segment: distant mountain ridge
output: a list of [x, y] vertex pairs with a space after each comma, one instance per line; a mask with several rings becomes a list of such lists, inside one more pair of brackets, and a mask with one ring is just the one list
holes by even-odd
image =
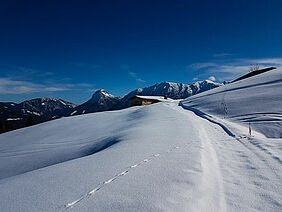
[[117, 97], [110, 94], [105, 90], [103, 89], [96, 90], [90, 99], [84, 103], [78, 106], [69, 102], [59, 99], [39, 98], [25, 101], [18, 104], [11, 102], [0, 102], [0, 132], [3, 132], [19, 128], [30, 125], [34, 123], [38, 123], [66, 116], [70, 116], [103, 111], [123, 109], [130, 106], [130, 98], [136, 95], [151, 96], [166, 96], [172, 99], [183, 99], [196, 94], [218, 87], [222, 84], [208, 80], [204, 80], [190, 84], [167, 82], [158, 83], [152, 86], [137, 89], [132, 91], [123, 97]]
[[203, 80], [205, 81], [201, 81], [190, 84], [179, 83], [167, 82], [158, 83], [152, 86], [137, 89], [131, 92], [124, 97], [126, 99], [136, 95], [145, 95], [162, 96], [166, 96], [173, 99], [183, 99], [201, 92], [220, 86], [222, 84], [207, 80]]
[[62, 117], [74, 108], [76, 105], [61, 99], [38, 98], [36, 99], [29, 100], [19, 103], [19, 104], [11, 102], [0, 102], [0, 132], [3, 132], [23, 127], [30, 125], [33, 123], [40, 123], [49, 120]]
[[172, 99], [183, 99], [196, 94], [218, 87], [223, 84], [217, 83], [209, 80], [205, 80], [189, 84], [180, 83], [166, 82], [158, 83], [154, 85], [143, 88], [139, 88], [129, 93], [123, 97], [117, 97], [112, 95], [108, 93], [103, 89], [99, 89], [93, 94], [92, 98], [85, 103], [76, 107], [69, 115], [76, 115], [83, 114], [91, 112], [95, 112], [113, 110], [121, 109], [129, 107], [130, 103], [129, 99], [135, 95], [152, 96], [166, 96]]

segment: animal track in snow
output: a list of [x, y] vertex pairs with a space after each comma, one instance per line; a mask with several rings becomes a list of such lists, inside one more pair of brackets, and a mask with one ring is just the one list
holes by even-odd
[[83, 195], [79, 198], [76, 200], [66, 204], [65, 205], [62, 211], [65, 211], [71, 208], [72, 208], [81, 201], [86, 198], [95, 194], [96, 193], [105, 186], [111, 183], [117, 179], [118, 178], [126, 175], [130, 170], [139, 166], [143, 164], [143, 163], [147, 163], [156, 158], [160, 156], [171, 152], [176, 149], [177, 149], [181, 148], [178, 146], [176, 146], [162, 153], [160, 153], [154, 154], [140, 161], [140, 162], [130, 166], [120, 173], [115, 175], [115, 176], [101, 183], [95, 188]]

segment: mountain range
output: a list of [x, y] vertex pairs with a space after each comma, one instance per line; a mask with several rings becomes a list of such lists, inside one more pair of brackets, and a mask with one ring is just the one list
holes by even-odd
[[63, 116], [73, 109], [76, 105], [60, 99], [38, 98], [36, 99], [29, 100], [19, 103], [19, 104], [11, 102], [0, 102], [0, 132], [11, 131], [9, 130], [17, 129], [22, 127], [29, 126], [34, 124], [44, 122], [53, 119], [59, 118]]
[[123, 97], [117, 97], [110, 94], [103, 89], [96, 90], [90, 99], [81, 105], [76, 105], [72, 103], [59, 99], [39, 98], [25, 101], [19, 104], [11, 102], [0, 102], [0, 133], [47, 121], [65, 116], [70, 116], [83, 114], [104, 111], [123, 109], [130, 106], [130, 98], [136, 95], [151, 96], [165, 96], [174, 99], [183, 99], [196, 94], [218, 87], [222, 84], [208, 80], [204, 80], [190, 84], [168, 82], [164, 82], [143, 88], [139, 88], [132, 91]]

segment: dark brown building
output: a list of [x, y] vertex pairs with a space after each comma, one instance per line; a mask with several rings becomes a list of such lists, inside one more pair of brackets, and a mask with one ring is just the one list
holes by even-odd
[[147, 105], [155, 103], [160, 102], [165, 99], [164, 97], [160, 96], [135, 96], [130, 98], [131, 106], [136, 106]]

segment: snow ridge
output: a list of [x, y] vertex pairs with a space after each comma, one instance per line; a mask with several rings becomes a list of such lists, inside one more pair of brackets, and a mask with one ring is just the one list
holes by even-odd
[[281, 108], [282, 102], [281, 94], [282, 84], [282, 68], [278, 68], [255, 76], [222, 86], [206, 92], [192, 96], [184, 100], [180, 103], [184, 108], [199, 112], [197, 113], [207, 114], [238, 123], [244, 126], [250, 125], [252, 129], [261, 133], [268, 137], [277, 138], [282, 138], [282, 112]]

